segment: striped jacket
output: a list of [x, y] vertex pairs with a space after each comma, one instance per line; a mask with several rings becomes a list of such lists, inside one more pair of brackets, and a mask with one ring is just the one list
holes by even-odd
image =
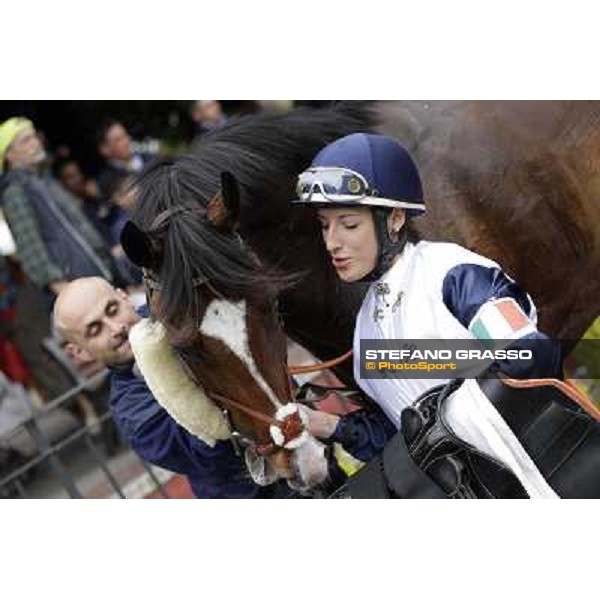
[[2, 207], [16, 244], [18, 253], [24, 272], [40, 289], [55, 281], [67, 280], [86, 275], [98, 275], [112, 281], [111, 263], [103, 239], [79, 209], [69, 194], [52, 177], [25, 171], [12, 171], [3, 176], [0, 194]]

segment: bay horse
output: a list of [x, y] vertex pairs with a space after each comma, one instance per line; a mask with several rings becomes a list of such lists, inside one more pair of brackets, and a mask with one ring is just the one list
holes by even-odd
[[564, 101], [503, 101], [485, 102], [466, 101], [462, 102], [386, 102], [380, 104], [382, 129], [401, 140], [416, 158], [430, 203], [427, 217], [419, 221], [421, 233], [428, 239], [456, 242], [499, 262], [533, 298], [538, 308], [540, 328], [553, 337], [563, 340], [565, 350], [570, 350], [600, 312], [600, 108], [600, 102]]
[[[285, 332], [321, 359], [328, 359], [350, 348], [355, 316], [367, 287], [340, 284], [326, 256], [316, 221], [304, 211], [290, 211], [289, 200], [293, 197], [296, 175], [308, 166], [318, 150], [333, 139], [355, 131], [378, 130], [395, 135], [410, 148], [422, 170], [430, 211], [417, 227], [430, 238], [454, 241], [497, 260], [533, 297], [539, 309], [541, 329], [553, 336], [575, 341], [598, 313], [600, 282], [595, 276], [600, 265], [597, 188], [600, 171], [600, 138], [595, 117], [598, 104], [552, 103], [552, 107], [482, 103], [433, 103], [381, 104], [347, 103], [328, 109], [298, 110], [288, 114], [247, 116], [207, 135], [193, 151], [176, 162], [177, 175], [160, 184], [140, 178], [134, 186], [141, 188], [133, 218], [143, 232], [154, 228], [159, 215], [183, 206], [177, 216], [168, 215], [170, 233], [160, 241], [154, 273], [160, 288], [160, 300], [150, 306], [154, 314], [167, 325], [172, 339], [201, 385], [225, 395], [236, 396], [272, 416], [279, 408], [259, 381], [261, 377], [281, 404], [290, 398], [284, 365], [285, 349], [274, 309], [276, 296]], [[252, 326], [228, 312], [220, 327], [228, 328], [229, 338], [216, 343], [198, 336], [202, 315], [215, 299], [243, 304], [257, 318]], [[268, 427], [235, 408], [231, 408], [234, 426], [264, 444], [268, 438]], [[254, 357], [254, 371], [233, 349], [240, 334], [247, 342], [244, 356]], [[185, 188], [185, 200], [166, 201], [169, 186]], [[353, 384], [351, 364], [336, 370], [343, 382]], [[200, 278], [211, 295], [201, 300], [193, 282]], [[310, 485], [322, 477], [322, 467], [317, 475], [304, 473]], [[236, 354], [237, 368], [224, 371], [218, 365], [230, 365]], [[229, 172], [229, 184], [222, 186], [221, 175]], [[218, 193], [225, 188], [239, 189], [241, 193]], [[196, 215], [192, 207], [201, 205], [205, 213]]]

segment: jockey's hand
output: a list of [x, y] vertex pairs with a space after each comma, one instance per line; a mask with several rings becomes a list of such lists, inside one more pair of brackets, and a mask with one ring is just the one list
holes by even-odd
[[318, 438], [324, 439], [328, 439], [334, 432], [340, 419], [339, 416], [324, 412], [311, 409], [301, 404], [301, 409], [303, 413], [308, 419], [307, 429], [310, 434]]

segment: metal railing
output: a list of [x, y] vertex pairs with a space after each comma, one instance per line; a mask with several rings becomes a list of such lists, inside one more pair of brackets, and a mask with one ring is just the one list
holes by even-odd
[[[8, 448], [17, 436], [23, 436], [24, 432], [34, 443], [36, 451], [34, 456], [26, 458], [24, 463], [5, 470], [0, 475], [0, 497], [15, 497], [29, 498], [25, 481], [35, 479], [35, 472], [41, 465], [48, 464], [53, 476], [71, 498], [85, 498], [84, 494], [59, 454], [82, 441], [93, 462], [103, 475], [117, 497], [125, 500], [126, 496], [124, 485], [120, 484], [116, 475], [111, 469], [110, 461], [98, 442], [97, 436], [92, 434], [92, 428], [102, 427], [113, 422], [108, 409], [98, 416], [98, 421], [91, 425], [79, 424], [74, 428], [62, 435], [58, 439], [54, 439], [45, 432], [43, 424], [44, 419], [54, 411], [67, 408], [79, 395], [91, 387], [96, 386], [105, 380], [107, 373], [101, 372], [86, 380], [79, 383], [66, 392], [39, 408], [33, 406], [28, 395], [24, 395], [30, 404], [30, 416], [0, 438], [0, 447]], [[159, 492], [164, 499], [170, 497], [165, 487], [149, 464], [136, 457], [153, 484], [148, 493]]]

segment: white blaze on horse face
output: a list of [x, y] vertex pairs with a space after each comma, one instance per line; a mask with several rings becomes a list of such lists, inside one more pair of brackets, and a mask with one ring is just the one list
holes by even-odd
[[243, 363], [256, 382], [276, 408], [280, 408], [282, 404], [262, 376], [257, 367], [250, 349], [246, 324], [246, 304], [245, 300], [234, 302], [216, 299], [209, 304], [198, 331], [204, 335], [222, 341]]
[[[258, 385], [265, 393], [278, 410], [283, 406], [260, 373], [252, 356], [250, 349], [246, 324], [246, 302], [243, 300], [237, 303], [223, 300], [213, 300], [208, 307], [198, 331], [204, 335], [222, 341], [244, 364]], [[301, 445], [293, 451], [293, 457], [303, 489], [305, 486], [312, 487], [321, 483], [326, 479], [328, 471], [324, 445], [311, 436], [303, 436]], [[256, 481], [262, 486], [272, 479], [273, 473], [264, 481]]]

